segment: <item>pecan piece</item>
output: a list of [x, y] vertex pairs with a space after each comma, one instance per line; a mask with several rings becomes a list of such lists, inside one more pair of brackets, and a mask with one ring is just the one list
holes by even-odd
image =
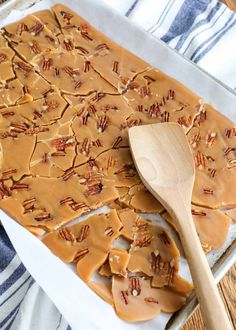
[[47, 71], [50, 70], [53, 64], [53, 59], [51, 58], [46, 59], [44, 58], [41, 62], [42, 69], [43, 71]]
[[196, 155], [195, 158], [195, 164], [199, 169], [206, 168], [206, 156], [198, 150]]
[[65, 11], [60, 11], [60, 13], [63, 18], [63, 19], [69, 21], [72, 17], [73, 19], [73, 15], [72, 14]]
[[161, 115], [162, 119], [162, 122], [169, 122], [169, 119], [170, 115], [168, 111], [164, 111]]
[[106, 129], [109, 119], [109, 117], [105, 115], [103, 115], [99, 117], [97, 123], [97, 129], [99, 133], [105, 132], [103, 131]]
[[92, 185], [87, 187], [89, 188], [85, 191], [84, 195], [87, 197], [95, 195], [101, 193], [101, 192], [103, 188], [103, 184], [101, 183], [99, 183], [97, 184]]
[[94, 39], [87, 33], [89, 32], [85, 32], [81, 31], [81, 36], [88, 41], [92, 41]]
[[109, 48], [106, 43], [101, 43], [103, 44], [98, 44], [95, 48], [96, 51], [105, 50], [103, 49], [109, 50]]
[[90, 69], [90, 61], [85, 61], [84, 66], [84, 71], [85, 73], [89, 71]]
[[92, 143], [90, 139], [86, 138], [84, 138], [84, 139], [81, 146], [80, 151], [80, 152], [86, 156], [88, 156], [90, 151], [90, 149], [92, 145]]
[[0, 182], [0, 200], [4, 198], [4, 197], [8, 197], [12, 195], [11, 189], [5, 184], [2, 182]]
[[110, 236], [111, 237], [114, 233], [113, 229], [111, 228], [113, 227], [108, 227], [104, 230], [106, 231], [104, 232], [106, 236]]
[[63, 181], [67, 181], [68, 179], [76, 174], [75, 170], [72, 168], [73, 169], [66, 170], [64, 174], [62, 176]]
[[15, 62], [15, 68], [20, 70], [26, 73], [30, 73], [28, 72], [32, 71], [32, 67], [28, 64], [25, 63], [25, 62], [17, 61], [19, 62]]
[[139, 236], [141, 236], [141, 237], [135, 240], [134, 243], [135, 246], [140, 248], [149, 246], [150, 245], [153, 238], [150, 234], [146, 232]]
[[5, 111], [0, 114], [5, 118], [9, 117], [10, 116], [14, 116], [15, 114], [15, 112], [13, 111]]
[[235, 136], [236, 136], [236, 129], [234, 128], [227, 129], [226, 127], [225, 132], [225, 134], [227, 138], [231, 138]]
[[89, 225], [82, 225], [79, 235], [76, 240], [77, 242], [81, 242], [85, 239], [86, 239], [88, 235], [89, 229], [90, 228]]
[[144, 86], [140, 88], [140, 96], [143, 98], [147, 96], [150, 96], [151, 92], [150, 88], [148, 86]]
[[72, 67], [68, 66], [64, 66], [63, 69], [70, 77], [76, 77], [76, 76], [81, 74], [77, 71], [79, 70], [74, 70]]
[[163, 231], [162, 233], [158, 234], [159, 237], [165, 245], [170, 245], [170, 243], [171, 243], [169, 238], [166, 232]]
[[201, 141], [201, 136], [199, 131], [198, 133], [194, 135], [190, 143], [194, 149], [198, 147], [199, 146]]
[[10, 170], [6, 170], [2, 172], [2, 179], [5, 180], [10, 178], [12, 174], [17, 173], [17, 169], [8, 169]]
[[10, 188], [13, 190], [20, 190], [18, 191], [22, 190], [26, 190], [26, 191], [30, 190], [29, 187], [29, 185], [28, 184], [20, 183], [16, 183]]
[[89, 54], [89, 51], [84, 48], [80, 46], [75, 48], [77, 48], [77, 49], [81, 51], [82, 54]]
[[209, 147], [213, 145], [216, 141], [217, 137], [217, 133], [215, 132], [208, 132], [206, 136], [206, 145]]
[[215, 177], [217, 171], [215, 170], [217, 169], [211, 168], [208, 169], [209, 176], [213, 178], [214, 177]]
[[0, 53], [0, 63], [2, 63], [6, 61], [7, 60], [7, 56], [3, 53]]
[[85, 249], [78, 250], [75, 256], [74, 261], [77, 262], [82, 259], [85, 255], [89, 253], [89, 249], [87, 248], [83, 248]]
[[209, 195], [213, 195], [214, 192], [213, 189], [209, 188], [203, 188], [203, 190], [204, 194]]
[[21, 24], [20, 22], [17, 26], [16, 31], [16, 35], [21, 35], [23, 31], [28, 31], [28, 29], [27, 25], [23, 22]]
[[29, 29], [29, 31], [33, 36], [37, 36], [43, 31], [44, 27], [41, 23], [37, 22], [36, 24]]
[[126, 291], [119, 291], [121, 292], [121, 296], [123, 300], [126, 305], [128, 304], [128, 298], [127, 297], [128, 295]]
[[63, 137], [54, 139], [51, 143], [51, 145], [57, 149], [57, 151], [64, 151], [65, 149], [65, 148], [69, 147], [74, 146], [74, 137], [72, 136], [67, 136]]
[[67, 51], [71, 51], [75, 48], [74, 47], [72, 40], [68, 40], [70, 39], [66, 40], [63, 41], [64, 47]]
[[52, 220], [51, 214], [46, 212], [43, 212], [34, 217], [35, 220], [40, 222], [41, 221], [45, 221]]
[[34, 203], [36, 202], [36, 198], [34, 197], [31, 198], [23, 201], [25, 202], [22, 203], [22, 205], [24, 208], [24, 213], [27, 213], [33, 211], [34, 207]]
[[119, 64], [119, 62], [118, 61], [114, 61], [113, 64], [112, 71], [116, 73], [117, 74], [118, 74]]
[[128, 294], [132, 294], [130, 295], [136, 296], [140, 295], [141, 291], [141, 287], [139, 278], [136, 277], [132, 277], [130, 278], [129, 279]]
[[145, 297], [144, 300], [145, 302], [150, 303], [154, 303], [158, 304], [159, 303], [158, 300], [152, 297]]
[[191, 211], [192, 215], [202, 216], [206, 216], [207, 214], [205, 211], [196, 209], [192, 209]]
[[118, 136], [115, 140], [112, 145], [112, 149], [113, 147], [114, 149], [118, 148], [120, 144], [123, 140], [121, 136]]
[[58, 233], [58, 237], [62, 239], [67, 241], [74, 242], [75, 240], [75, 239], [74, 235], [70, 232], [68, 228], [64, 227], [66, 228], [61, 228]]

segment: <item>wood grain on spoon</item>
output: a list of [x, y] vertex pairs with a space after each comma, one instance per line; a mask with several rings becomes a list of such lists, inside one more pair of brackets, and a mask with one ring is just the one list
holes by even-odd
[[189, 265], [195, 289], [200, 305], [204, 321], [208, 330], [228, 330], [232, 328], [216, 285], [212, 274], [202, 249], [193, 222], [191, 212], [191, 199], [194, 180], [195, 176], [193, 156], [186, 137], [183, 130], [180, 125], [173, 123], [156, 124], [132, 127], [129, 131], [130, 146], [135, 165], [144, 184], [149, 190], [165, 207], [175, 220], [181, 240]]

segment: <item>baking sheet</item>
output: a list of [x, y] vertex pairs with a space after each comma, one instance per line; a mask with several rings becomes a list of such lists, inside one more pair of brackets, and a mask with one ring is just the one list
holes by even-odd
[[[0, 211], [0, 218], [15, 248], [24, 264], [35, 279], [50, 297], [55, 304], [62, 313], [74, 330], [81, 329], [110, 329], [111, 324], [114, 329], [164, 329], [170, 315], [162, 313], [162, 315], [151, 321], [134, 324], [123, 322], [115, 315], [113, 308], [104, 302], [93, 293], [78, 277], [71, 266], [66, 265], [51, 253], [41, 242], [11, 219], [2, 211]], [[162, 70], [178, 80], [203, 97], [208, 102], [235, 121], [236, 117], [235, 107], [236, 101], [236, 95], [228, 88], [219, 83], [202, 70], [194, 65], [164, 44], [133, 24], [127, 19], [121, 16], [100, 1], [92, 0], [60, 1], [75, 10], [95, 27], [117, 42], [130, 50], [154, 66]], [[19, 8], [24, 8], [34, 1], [10, 0], [6, 5], [5, 10], [2, 14], [1, 26], [21, 18], [29, 13], [50, 7], [59, 1], [53, 0], [43, 1], [24, 11], [13, 10], [6, 19], [6, 13], [13, 2]], [[231, 228], [228, 239], [224, 247], [208, 255], [209, 264], [213, 265], [236, 238], [236, 223]], [[181, 258], [181, 273], [185, 278], [189, 278], [186, 260]], [[168, 227], [166, 223], [158, 216], [152, 216], [154, 221]], [[172, 329], [177, 329], [178, 320], [172, 324]], [[182, 315], [181, 323], [189, 312]], [[235, 253], [233, 259], [231, 254], [231, 263], [236, 260]], [[96, 213], [103, 212], [106, 208], [95, 211]], [[188, 306], [192, 310], [193, 299]]]

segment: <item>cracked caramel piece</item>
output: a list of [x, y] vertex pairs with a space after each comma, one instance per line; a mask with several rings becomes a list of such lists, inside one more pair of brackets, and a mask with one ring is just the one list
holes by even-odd
[[72, 177], [68, 180], [38, 177], [28, 177], [15, 184], [11, 187], [12, 193], [11, 198], [6, 198], [0, 201], [0, 207], [8, 213], [24, 226], [37, 226], [42, 228], [46, 228], [50, 230], [58, 227], [61, 225], [82, 214], [90, 211], [86, 203], [87, 199], [83, 193], [83, 187], [79, 187], [78, 179], [76, 177]]
[[111, 248], [112, 244], [119, 235], [122, 224], [119, 219], [115, 210], [113, 210], [107, 213], [98, 215], [93, 215], [86, 220], [72, 226], [63, 228], [56, 232], [46, 235], [43, 241], [51, 250], [56, 255], [66, 262], [77, 262], [77, 271], [80, 277], [87, 283], [92, 275], [105, 261]]
[[[225, 243], [231, 222], [229, 217], [226, 216], [223, 212], [219, 210], [215, 210], [204, 208], [198, 206], [192, 205], [192, 215], [195, 226], [197, 232], [203, 249], [206, 254], [212, 250], [220, 248]], [[173, 228], [177, 231], [174, 221], [167, 211], [162, 214], [162, 215], [165, 220], [172, 225]]]
[[47, 231], [42, 228], [31, 226], [27, 226], [26, 229], [30, 231], [34, 236], [39, 237], [45, 234], [46, 232]]
[[123, 250], [119, 248], [115, 248], [110, 251], [108, 259], [109, 261], [110, 269], [112, 273], [112, 274], [116, 274], [125, 277], [127, 277], [127, 268], [130, 258], [130, 256], [128, 252]]
[[182, 294], [185, 294], [191, 290], [191, 285], [183, 279], [177, 274], [178, 268], [179, 252], [173, 239], [168, 234], [164, 228], [157, 226], [137, 215], [132, 210], [127, 209], [119, 211], [118, 212], [120, 219], [124, 226], [121, 231], [121, 235], [122, 235], [129, 240], [133, 241], [129, 252], [131, 256], [127, 269], [133, 273], [143, 273], [151, 278], [156, 287], [167, 287]]
[[[28, 95], [32, 97], [33, 99], [37, 99], [43, 97], [46, 93], [50, 91], [51, 87], [51, 85], [39, 75], [36, 73], [34, 68], [30, 65], [23, 61], [17, 56], [14, 57], [13, 64], [14, 70], [16, 74], [16, 76], [19, 80], [23, 86], [24, 92]], [[23, 102], [18, 101], [22, 104]]]
[[53, 35], [57, 35], [61, 33], [58, 23], [55, 17], [52, 12], [52, 11], [46, 9], [44, 10], [38, 11], [34, 13], [33, 12], [33, 16], [37, 18], [45, 25], [48, 30], [50, 30]]
[[109, 265], [109, 260], [106, 260], [106, 261], [101, 267], [99, 270], [99, 275], [106, 277], [111, 278], [113, 274], [111, 271], [110, 264]]
[[73, 94], [80, 94], [85, 95], [92, 91], [97, 91], [101, 93], [116, 93], [116, 90], [110, 84], [100, 77], [100, 75], [95, 72], [91, 66], [89, 61], [87, 61], [77, 55], [75, 55], [68, 53], [55, 52], [53, 53], [47, 54], [40, 56], [40, 55], [35, 58], [34, 63], [41, 75], [50, 83], [58, 88], [63, 92]]
[[111, 286], [103, 283], [101, 283], [94, 281], [89, 281], [87, 284], [89, 287], [91, 289], [101, 298], [108, 303], [113, 306], [114, 305], [113, 298], [111, 290]]
[[234, 123], [213, 108], [209, 105], [204, 105], [202, 111], [196, 119], [194, 126], [190, 131], [188, 135], [188, 139], [193, 151], [195, 163], [196, 174], [193, 192], [192, 201], [195, 204], [212, 208], [216, 208], [228, 206], [234, 206], [236, 203], [236, 185], [231, 183], [236, 182], [236, 127]]
[[146, 188], [142, 183], [139, 184], [134, 186], [130, 188], [127, 194], [120, 197], [119, 200], [119, 204], [124, 205], [127, 207], [131, 208], [138, 212], [149, 213], [161, 213], [164, 209], [164, 208], [160, 203]]
[[176, 122], [180, 124], [186, 132], [192, 127], [194, 119], [200, 111], [202, 106], [200, 98], [177, 81], [161, 72], [160, 72], [155, 69], [152, 69], [139, 75], [129, 84], [128, 89], [123, 95], [123, 96], [131, 107], [135, 112], [132, 120], [140, 121], [141, 124], [146, 124], [158, 122]]
[[20, 81], [19, 79], [15, 79], [0, 85], [0, 108], [5, 107], [11, 106], [16, 104], [17, 102], [18, 101], [23, 98], [24, 94], [23, 90], [23, 86]]
[[7, 39], [15, 51], [22, 57], [27, 61], [31, 62], [33, 58], [38, 56], [40, 54], [48, 52], [54, 50], [58, 47], [58, 40], [50, 30], [43, 23], [40, 19], [33, 15], [28, 15], [20, 21], [10, 24], [5, 27], [5, 31], [4, 35]]
[[9, 47], [5, 39], [0, 35], [0, 83], [4, 83], [3, 84], [7, 81], [12, 79], [15, 78], [15, 74], [12, 68], [12, 60], [15, 54], [13, 50]]
[[52, 7], [52, 8], [60, 24], [65, 37], [64, 42], [68, 48], [68, 50], [73, 50], [74, 48], [82, 55], [91, 61], [91, 63], [94, 68], [101, 76], [112, 84], [116, 88], [121, 91], [125, 88], [128, 82], [134, 78], [137, 74], [146, 70], [150, 67], [148, 64], [139, 58], [111, 40], [88, 24], [85, 20], [67, 7], [60, 4], [58, 4]]
[[8, 137], [1, 140], [1, 156], [2, 160], [1, 171], [1, 178], [4, 179], [11, 177], [15, 180], [19, 180], [23, 175], [30, 174], [29, 164], [30, 158], [33, 152], [36, 140], [34, 136], [21, 135], [21, 136], [16, 138]]
[[181, 295], [166, 288], [152, 288], [150, 284], [150, 280], [139, 277], [121, 278], [113, 275], [112, 287], [112, 291], [114, 302], [115, 311], [120, 318], [124, 320], [133, 322], [149, 320], [152, 319], [162, 311], [168, 313], [172, 313], [180, 309], [184, 304], [186, 300], [186, 297]]

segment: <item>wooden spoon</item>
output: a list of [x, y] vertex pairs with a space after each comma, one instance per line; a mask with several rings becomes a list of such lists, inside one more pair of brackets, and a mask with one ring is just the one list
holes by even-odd
[[195, 175], [193, 156], [189, 145], [187, 139], [181, 126], [174, 123], [163, 123], [133, 127], [129, 129], [129, 137], [131, 150], [135, 165], [144, 184], [151, 193], [161, 202], [171, 215], [174, 218], [189, 265], [195, 290], [199, 301], [203, 318], [207, 329], [212, 330], [228, 330], [232, 328], [209, 266], [203, 251], [192, 219], [191, 210], [191, 198]]

